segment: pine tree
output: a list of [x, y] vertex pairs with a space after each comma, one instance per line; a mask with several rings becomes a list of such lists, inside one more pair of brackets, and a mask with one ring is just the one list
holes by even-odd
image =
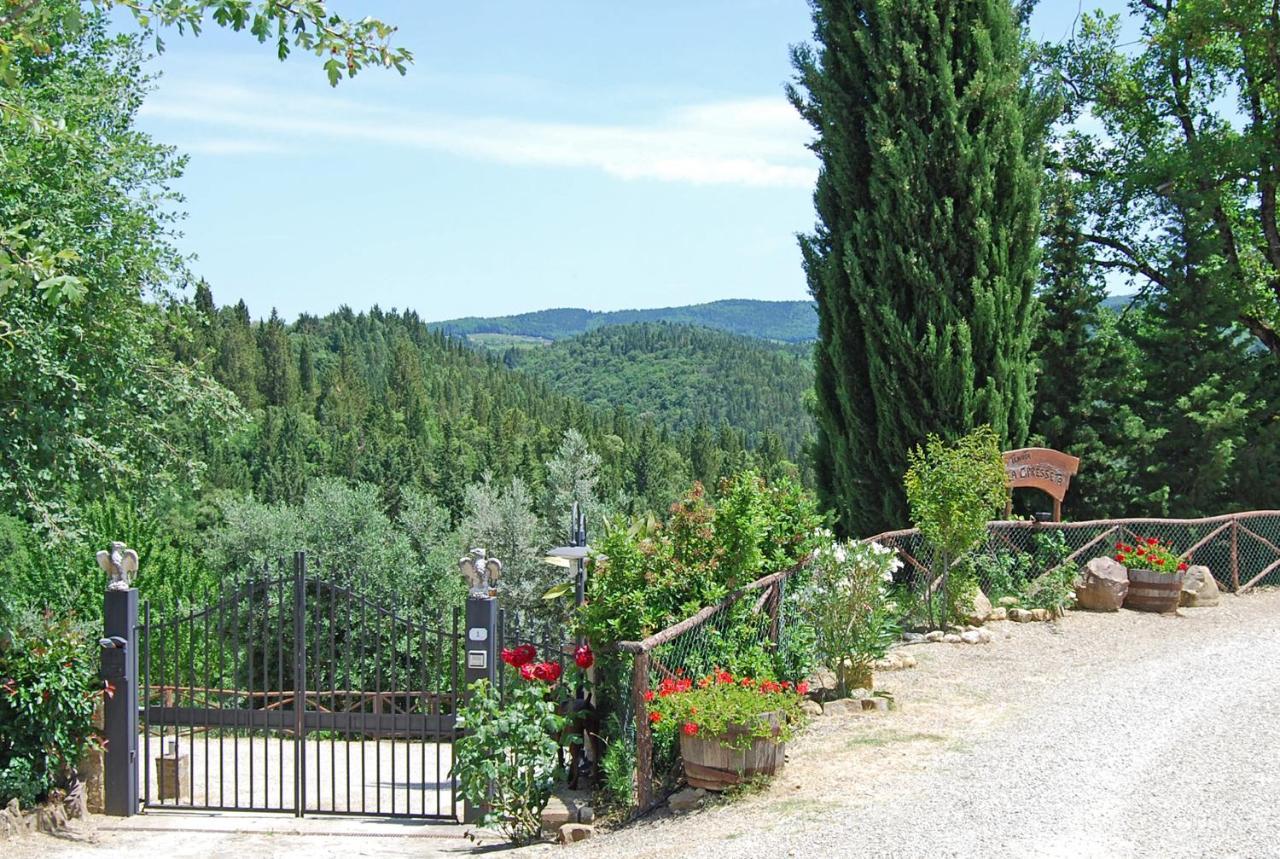
[[805, 44], [792, 50], [797, 79], [788, 96], [816, 132], [821, 169], [814, 197], [819, 222], [814, 233], [800, 239], [805, 268], [818, 307], [816, 480], [824, 503], [835, 510], [842, 532], [864, 534], [902, 525], [908, 517], [902, 483], [908, 449], [932, 433], [953, 439], [978, 424], [991, 424], [1004, 446], [1021, 444], [1028, 432], [1034, 383], [1030, 346], [1033, 334], [1041, 135], [1028, 118], [1020, 33], [1009, 0], [814, 0], [816, 50]]

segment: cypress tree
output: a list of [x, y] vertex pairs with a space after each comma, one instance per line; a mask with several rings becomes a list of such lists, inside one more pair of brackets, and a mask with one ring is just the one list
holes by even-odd
[[864, 534], [902, 525], [908, 520], [903, 486], [907, 450], [932, 433], [954, 439], [978, 424], [991, 424], [1004, 446], [1019, 445], [1028, 433], [1034, 383], [1030, 346], [1034, 332], [1041, 135], [1031, 122], [1019, 28], [1009, 0], [813, 0], [816, 46], [796, 46], [792, 58], [798, 75], [787, 95], [818, 134], [813, 146], [821, 167], [814, 198], [818, 221], [815, 231], [800, 240], [808, 282], [819, 311], [819, 342], [815, 350], [818, 436], [814, 447], [817, 488], [844, 533]]

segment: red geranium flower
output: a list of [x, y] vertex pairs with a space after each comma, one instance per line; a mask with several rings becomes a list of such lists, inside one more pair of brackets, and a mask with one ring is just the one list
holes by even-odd
[[796, 684], [796, 693], [802, 696], [807, 694], [809, 690], [809, 685], [806, 681], [802, 681]]
[[1178, 571], [1184, 571], [1188, 569], [1188, 565], [1185, 561], [1178, 564]]
[[574, 659], [578, 667], [584, 670], [591, 668], [594, 663], [594, 656], [589, 644], [584, 643], [575, 650]]
[[1114, 559], [1118, 562], [1124, 562], [1125, 558], [1123, 554], [1117, 554]]
[[650, 702], [654, 700], [655, 694], [652, 690], [646, 690], [643, 697], [646, 702]]
[[698, 725], [692, 722], [685, 722], [682, 728], [684, 734], [690, 736], [695, 736], [698, 732]]
[[754, 680], [749, 677], [743, 677], [740, 682], [741, 686], [749, 688], [754, 685]]
[[721, 671], [717, 673], [717, 681], [722, 684], [727, 683], [733, 683], [733, 676], [728, 671]]
[[659, 722], [662, 718], [662, 714], [658, 711], [654, 711], [649, 714], [649, 720], [651, 724], [655, 724]]

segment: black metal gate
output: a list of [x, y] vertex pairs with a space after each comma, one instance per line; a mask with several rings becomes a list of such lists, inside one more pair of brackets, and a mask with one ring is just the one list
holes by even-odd
[[290, 568], [284, 560], [232, 580], [201, 608], [155, 619], [146, 604], [139, 630], [141, 647], [142, 797], [143, 807], [366, 815], [458, 819], [458, 802], [451, 770], [456, 708], [462, 687], [460, 611], [454, 608], [447, 618], [418, 606], [395, 606], [371, 600], [347, 581], [308, 575], [306, 555], [297, 553]]

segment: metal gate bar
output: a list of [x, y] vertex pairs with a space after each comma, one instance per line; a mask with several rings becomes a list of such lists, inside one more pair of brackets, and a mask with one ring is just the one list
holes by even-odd
[[438, 613], [431, 624], [421, 610], [382, 606], [341, 581], [309, 573], [307, 556], [296, 552], [290, 572], [281, 558], [274, 572], [267, 564], [224, 582], [214, 600], [206, 591], [201, 609], [174, 611], [159, 621], [145, 604], [139, 631], [142, 644], [143, 807], [310, 814], [342, 814], [457, 819], [458, 805], [449, 761], [444, 758], [457, 734], [455, 716], [460, 697], [460, 609], [454, 607], [451, 630]]

